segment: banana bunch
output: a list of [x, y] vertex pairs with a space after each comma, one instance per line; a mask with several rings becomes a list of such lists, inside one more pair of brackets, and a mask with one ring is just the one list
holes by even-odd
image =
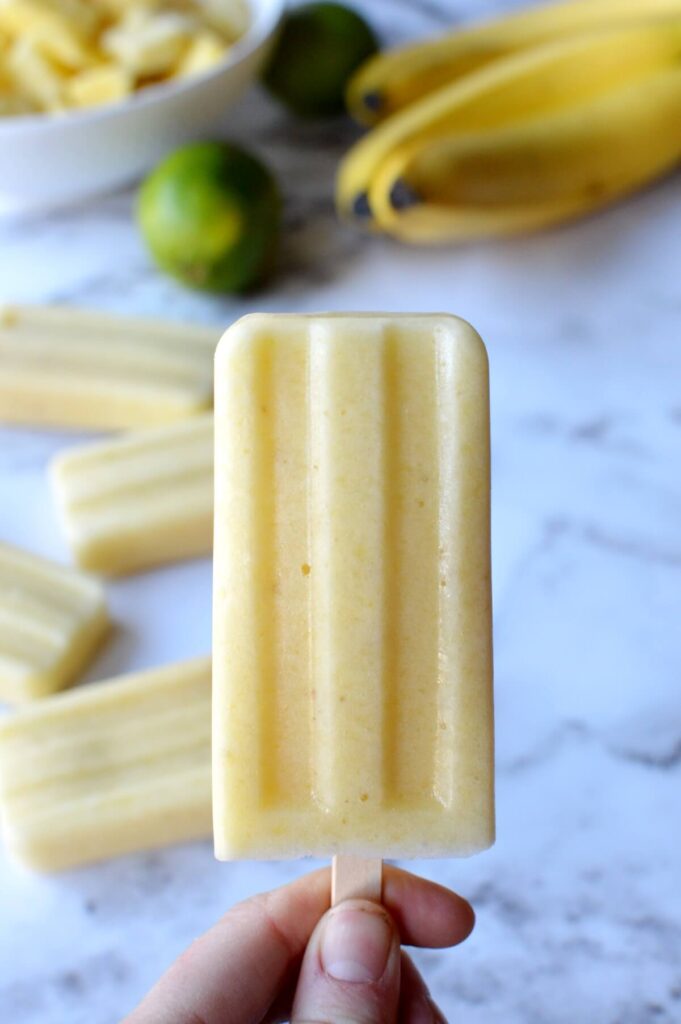
[[337, 185], [337, 204], [341, 216], [412, 243], [433, 243], [518, 233], [546, 227], [597, 209], [669, 170], [681, 159], [681, 0], [571, 0], [542, 7], [371, 58], [352, 79], [347, 95], [349, 109], [358, 120], [375, 127], [350, 150], [341, 165]]

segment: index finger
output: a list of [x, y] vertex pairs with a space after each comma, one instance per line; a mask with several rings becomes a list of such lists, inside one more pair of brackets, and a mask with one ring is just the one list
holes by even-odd
[[[330, 869], [318, 870], [282, 888], [253, 897], [235, 906], [212, 928], [196, 941], [170, 968], [124, 1024], [196, 1024], [253, 1024], [262, 1020], [297, 967], [316, 924], [330, 905]], [[383, 902], [399, 929], [401, 942], [412, 945], [439, 947], [457, 944], [471, 932], [474, 920], [472, 908], [463, 898], [438, 885], [391, 866], [384, 867]]]

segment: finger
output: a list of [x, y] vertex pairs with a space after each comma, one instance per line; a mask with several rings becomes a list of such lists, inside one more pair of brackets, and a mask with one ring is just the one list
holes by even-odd
[[398, 1018], [399, 1024], [446, 1024], [446, 1020], [431, 998], [427, 987], [417, 968], [407, 954], [403, 952], [401, 960], [401, 985]]
[[292, 1014], [292, 1024], [335, 1021], [345, 1024], [395, 1024], [399, 997], [400, 977], [400, 938], [397, 928], [383, 906], [366, 900], [347, 900], [327, 912], [313, 933], [303, 959]]
[[383, 901], [400, 931], [401, 940], [404, 944], [434, 948], [453, 946], [465, 940], [474, 928], [475, 918], [473, 907], [464, 899], [447, 888], [387, 864], [384, 868]]
[[254, 897], [235, 906], [217, 924], [190, 946], [165, 974], [124, 1024], [193, 1024], [199, 1019], [205, 1024], [254, 1024], [264, 1018], [290, 973], [295, 970], [315, 925], [330, 903], [330, 872], [323, 868], [280, 889]]
[[[448, 889], [389, 865], [384, 865], [383, 903], [399, 930], [401, 942], [412, 945], [439, 947], [454, 945], [464, 940], [470, 933], [474, 925], [474, 911], [468, 902]], [[292, 1001], [288, 993], [278, 999], [274, 1008], [266, 1020], [268, 1024], [276, 1024], [280, 1021], [289, 1019]], [[442, 1018], [437, 1009], [435, 1019], [438, 1023]], [[416, 969], [412, 968], [417, 977]]]
[[[406, 944], [433, 947], [451, 946], [463, 941], [470, 933], [474, 925], [474, 912], [469, 903], [461, 897], [444, 887], [389, 865], [384, 865], [383, 902], [399, 930], [401, 942]], [[281, 994], [263, 1024], [277, 1024], [290, 1018], [296, 972], [294, 968], [294, 981], [287, 992]], [[441, 1019], [437, 1010], [435, 1020]]]
[[[330, 904], [330, 869], [321, 869], [289, 885], [238, 904], [184, 953], [153, 989], [125, 1024], [182, 1024], [200, 1018], [207, 1024], [246, 1024], [262, 1020], [297, 968], [313, 929]], [[470, 904], [445, 888], [388, 865], [384, 874], [383, 902], [400, 931], [401, 941], [412, 945], [441, 946], [457, 944], [469, 934], [474, 920]]]

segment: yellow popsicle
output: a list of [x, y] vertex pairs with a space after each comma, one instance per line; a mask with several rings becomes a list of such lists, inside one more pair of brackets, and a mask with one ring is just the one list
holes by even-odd
[[212, 400], [212, 366], [217, 337], [215, 329], [153, 320], [115, 316], [64, 307], [11, 307], [0, 308], [0, 422], [100, 429], [120, 429], [163, 424], [209, 408]]
[[216, 354], [216, 488], [214, 577], [213, 774], [215, 846], [218, 858], [351, 854], [391, 857], [467, 855], [491, 844], [494, 832], [490, 563], [488, 370], [484, 346], [471, 326], [449, 315], [246, 316], [226, 332]]
[[210, 726], [210, 659], [202, 658], [101, 682], [48, 699], [0, 720], [0, 814], [6, 847], [15, 858], [38, 870], [52, 871], [135, 851], [211, 835]]
[[0, 543], [0, 701], [19, 703], [55, 692], [71, 684], [91, 658], [110, 627], [103, 590], [99, 582], [85, 575], [4, 543]]
[[209, 412], [174, 424], [124, 435], [112, 440], [78, 447], [59, 454], [51, 465], [52, 484], [65, 533], [79, 566], [107, 574], [122, 574], [165, 562], [209, 553], [212, 548], [213, 514], [213, 416]]

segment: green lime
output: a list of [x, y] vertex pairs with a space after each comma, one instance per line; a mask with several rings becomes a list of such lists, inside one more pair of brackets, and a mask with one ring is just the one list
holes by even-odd
[[341, 113], [344, 108], [344, 94], [348, 80], [360, 64], [377, 51], [378, 45], [373, 31], [360, 15], [342, 4], [330, 2], [313, 2], [293, 9], [284, 18], [278, 39], [264, 75], [264, 82], [271, 93], [297, 114], [307, 117], [321, 117]]
[[201, 142], [182, 147], [164, 159], [142, 184], [138, 202], [138, 219], [144, 239], [158, 266], [191, 287], [218, 292], [241, 292], [259, 284], [271, 269], [276, 253], [280, 215], [280, 198], [274, 177], [260, 161], [239, 147], [223, 142]]

